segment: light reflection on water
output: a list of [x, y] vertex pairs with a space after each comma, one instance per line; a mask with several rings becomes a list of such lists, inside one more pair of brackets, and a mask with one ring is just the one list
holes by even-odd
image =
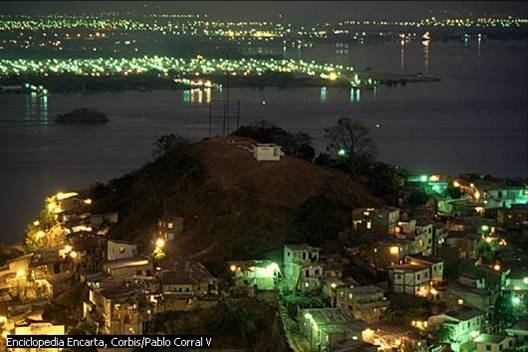
[[[470, 40], [467, 46], [459, 42], [432, 42], [427, 59], [429, 72], [442, 78], [442, 82], [426, 84], [409, 84], [405, 87], [380, 87], [372, 90], [358, 91], [348, 88], [317, 87], [293, 89], [268, 88], [263, 90], [248, 88], [232, 88], [229, 95], [233, 101], [241, 100], [240, 118], [242, 124], [264, 119], [272, 121], [291, 131], [303, 130], [312, 135], [317, 148], [324, 149], [323, 128], [333, 125], [339, 117], [348, 116], [362, 121], [370, 127], [382, 160], [423, 171], [434, 171], [455, 173], [467, 171], [485, 172], [499, 175], [526, 175], [527, 146], [526, 129], [527, 62], [518, 58], [527, 56], [526, 42], [515, 41], [501, 42]], [[0, 212], [5, 220], [3, 242], [11, 242], [19, 237], [25, 225], [39, 208], [45, 195], [70, 188], [84, 187], [97, 179], [106, 180], [120, 175], [149, 160], [152, 143], [161, 134], [178, 133], [195, 140], [207, 136], [209, 100], [222, 100], [225, 90], [212, 90], [102, 92], [81, 94], [51, 94], [47, 99], [29, 95], [0, 95]], [[309, 60], [340, 60], [360, 69], [371, 68], [378, 71], [415, 73], [425, 71], [425, 47], [418, 41], [401, 46], [399, 42], [347, 46], [348, 54], [336, 54], [336, 44], [318, 45], [311, 48], [288, 48], [287, 54]], [[103, 126], [65, 126], [52, 123], [53, 117], [79, 107], [92, 107], [107, 113], [112, 122]]]

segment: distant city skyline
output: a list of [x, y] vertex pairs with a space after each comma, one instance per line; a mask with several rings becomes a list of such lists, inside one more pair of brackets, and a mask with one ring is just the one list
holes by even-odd
[[528, 16], [528, 7], [525, 2], [507, 1], [425, 1], [421, 2], [401, 1], [318, 1], [293, 2], [253, 1], [206, 1], [158, 2], [112, 1], [102, 2], [98, 1], [50, 2], [17, 2], [7, 1], [2, 3], [0, 13], [5, 14], [70, 13], [108, 11], [129, 12], [179, 12], [207, 14], [212, 17], [232, 20], [241, 19], [261, 19], [276, 20], [280, 18], [285, 21], [296, 23], [338, 20], [344, 18], [403, 19], [419, 18], [434, 15], [441, 15], [443, 11], [454, 12], [460, 12], [465, 15], [501, 15]]

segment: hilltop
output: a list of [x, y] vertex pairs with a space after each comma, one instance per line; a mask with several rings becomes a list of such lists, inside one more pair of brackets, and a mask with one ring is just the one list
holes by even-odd
[[[278, 161], [257, 161], [250, 152], [255, 141], [247, 138], [235, 137], [227, 139], [219, 138], [207, 139], [194, 143], [179, 143], [175, 150], [158, 157], [137, 171], [103, 185], [94, 186], [91, 192], [94, 199], [94, 211], [117, 210], [120, 215], [120, 220], [110, 233], [111, 237], [136, 241], [147, 246], [153, 235], [158, 218], [164, 215], [179, 215], [185, 218], [184, 234], [174, 242], [177, 255], [192, 256], [198, 252], [216, 259], [248, 257], [274, 249], [289, 240], [306, 240], [300, 230], [299, 219], [319, 218], [319, 222], [345, 225], [350, 223], [351, 209], [357, 206], [375, 206], [382, 202], [372, 196], [365, 187], [354, 182], [347, 174], [331, 169], [326, 169], [309, 162], [285, 155]], [[329, 213], [332, 218], [326, 220]]]

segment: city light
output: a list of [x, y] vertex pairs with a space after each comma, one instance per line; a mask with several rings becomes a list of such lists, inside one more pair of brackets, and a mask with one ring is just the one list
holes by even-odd
[[342, 148], [341, 148], [337, 151], [337, 155], [340, 157], [345, 157], [347, 154], [346, 149]]
[[158, 238], [155, 243], [156, 247], [158, 248], [162, 248], [164, 247], [166, 243], [164, 239], [162, 238]]

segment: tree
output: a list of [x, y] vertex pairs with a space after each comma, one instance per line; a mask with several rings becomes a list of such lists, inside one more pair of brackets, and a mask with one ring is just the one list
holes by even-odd
[[172, 154], [183, 146], [189, 144], [188, 140], [180, 136], [174, 134], [165, 135], [158, 138], [154, 144], [154, 148], [152, 154], [154, 159], [157, 159], [162, 156]]
[[405, 169], [395, 166], [390, 165], [377, 161], [372, 161], [367, 168], [366, 175], [368, 179], [368, 184], [373, 192], [373, 194], [382, 199], [389, 204], [396, 206], [398, 204], [398, 200], [403, 196], [403, 186], [408, 175], [408, 173]]
[[327, 149], [331, 156], [339, 160], [345, 165], [348, 170], [354, 174], [358, 173], [359, 169], [364, 168], [369, 161], [373, 159], [376, 154], [376, 147], [371, 139], [368, 128], [360, 122], [344, 117], [338, 120], [336, 126], [325, 129], [325, 137], [329, 142]]
[[250, 138], [262, 143], [274, 143], [280, 145], [288, 155], [302, 159], [311, 162], [315, 156], [315, 150], [312, 145], [312, 137], [308, 134], [304, 132], [291, 133], [286, 131], [280, 127], [268, 121], [263, 120], [259, 121], [256, 121], [246, 126], [241, 126], [233, 135]]
[[324, 196], [315, 196], [308, 199], [300, 205], [296, 218], [296, 223], [298, 231], [306, 236], [307, 241], [313, 245], [318, 245], [327, 240], [331, 240], [336, 239], [339, 232], [343, 230], [344, 222], [341, 215], [341, 211], [344, 210], [337, 202]]
[[454, 326], [449, 324], [440, 324], [432, 333], [433, 337], [437, 340], [444, 343], [450, 343], [454, 342], [454, 338], [456, 331]]
[[410, 205], [423, 205], [428, 202], [429, 196], [421, 189], [414, 189], [407, 197], [407, 203]]

